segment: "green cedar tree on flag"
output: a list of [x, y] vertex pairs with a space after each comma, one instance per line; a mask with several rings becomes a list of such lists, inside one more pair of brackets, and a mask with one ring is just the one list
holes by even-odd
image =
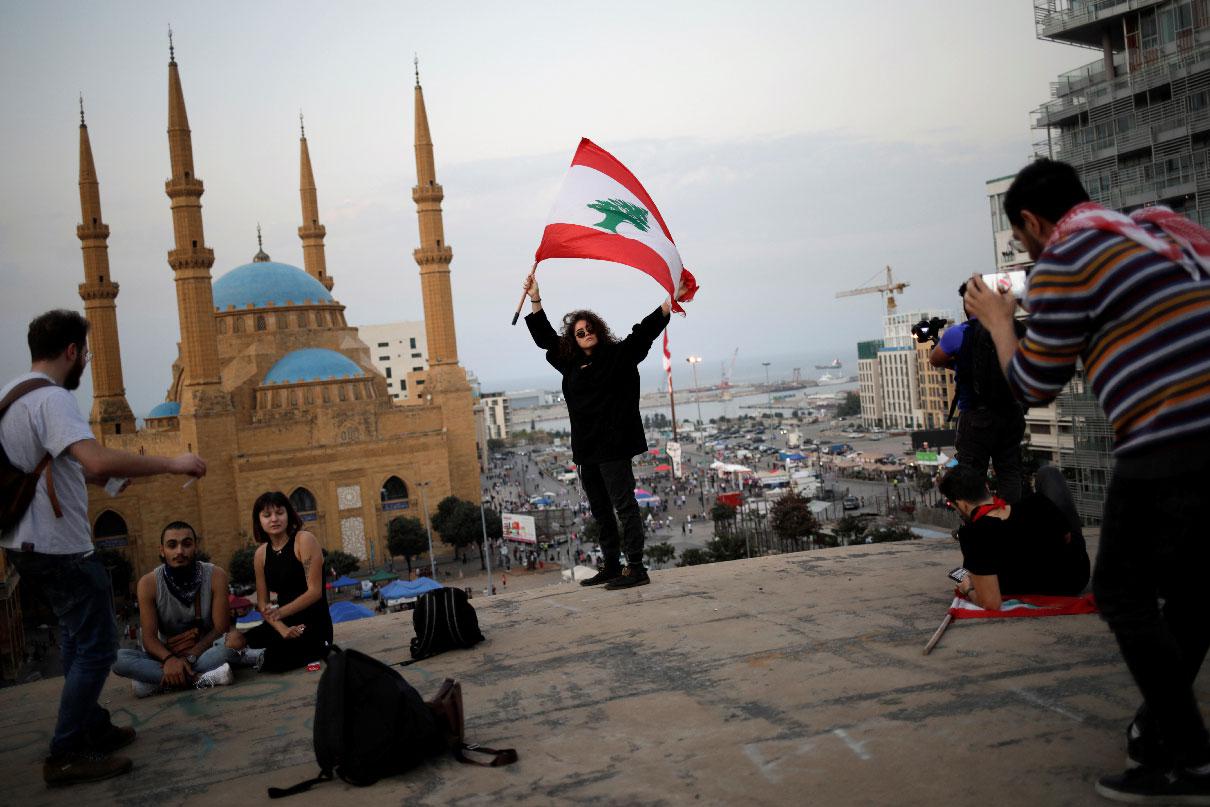
[[[673, 297], [672, 310], [685, 314], [679, 303], [691, 301], [698, 288], [693, 275], [683, 267], [679, 253], [664, 220], [652, 199], [634, 175], [618, 160], [585, 137], [580, 143], [553, 207], [535, 256], [535, 263], [550, 258], [574, 258], [603, 260], [628, 265], [650, 275]], [[680, 298], [675, 297], [678, 285], [684, 286]]]

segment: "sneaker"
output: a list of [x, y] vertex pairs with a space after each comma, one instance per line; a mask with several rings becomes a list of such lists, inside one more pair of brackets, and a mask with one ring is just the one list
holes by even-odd
[[605, 589], [612, 590], [623, 589], [643, 585], [650, 583], [650, 579], [646, 569], [640, 565], [628, 565], [623, 568], [621, 575], [605, 585]]
[[1140, 718], [1136, 717], [1129, 726], [1127, 732], [1127, 769], [1144, 766], [1157, 770], [1168, 770], [1174, 766], [1175, 761], [1162, 739], [1158, 739], [1158, 731], [1153, 728], [1144, 731]]
[[204, 689], [219, 686], [234, 684], [234, 677], [229, 663], [224, 663], [223, 665], [199, 676], [195, 682], [194, 686], [198, 689]]
[[1102, 776], [1096, 784], [1095, 789], [1098, 794], [1108, 799], [1125, 803], [1144, 804], [1210, 805], [1210, 774], [1197, 775], [1180, 770], [1167, 773], [1139, 765], [1120, 774]]
[[260, 671], [264, 658], [265, 648], [244, 648], [240, 653], [239, 664]]
[[137, 680], [132, 680], [132, 690], [136, 698], [144, 698], [159, 693], [163, 687], [160, 683], [152, 684]]
[[597, 574], [590, 578], [580, 581], [581, 586], [595, 586], [608, 583], [618, 578], [622, 573], [620, 568], [607, 566], [600, 569]]
[[133, 764], [129, 758], [115, 755], [107, 755], [97, 751], [81, 751], [49, 756], [45, 759], [43, 767], [43, 777], [47, 787], [59, 787], [102, 780], [128, 773], [132, 770]]
[[102, 753], [111, 753], [132, 743], [136, 738], [136, 731], [131, 727], [121, 727], [108, 723], [104, 728], [89, 732], [88, 743], [92, 750]]

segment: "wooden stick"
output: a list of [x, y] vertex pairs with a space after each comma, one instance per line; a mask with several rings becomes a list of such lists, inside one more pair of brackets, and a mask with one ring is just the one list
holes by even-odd
[[940, 640], [942, 636], [954, 618], [951, 614], [947, 614], [924, 648], [923, 655], [928, 655]]
[[[523, 290], [522, 295], [512, 319], [511, 325], [515, 326], [519, 318], [520, 313], [524, 305], [526, 298], [528, 295], [528, 290]], [[535, 262], [531, 268], [531, 271], [528, 276], [533, 277], [536, 273], [537, 262]]]

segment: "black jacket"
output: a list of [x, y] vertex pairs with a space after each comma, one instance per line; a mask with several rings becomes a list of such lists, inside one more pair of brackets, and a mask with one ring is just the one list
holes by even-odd
[[545, 350], [547, 361], [562, 374], [562, 390], [570, 416], [573, 459], [577, 464], [593, 464], [612, 460], [629, 459], [646, 451], [647, 445], [639, 408], [640, 381], [637, 366], [647, 355], [654, 341], [668, 324], [669, 317], [659, 307], [633, 327], [628, 337], [613, 345], [599, 345], [590, 357], [569, 361], [562, 360], [557, 349], [559, 338], [543, 310], [530, 314], [525, 320], [536, 345]]

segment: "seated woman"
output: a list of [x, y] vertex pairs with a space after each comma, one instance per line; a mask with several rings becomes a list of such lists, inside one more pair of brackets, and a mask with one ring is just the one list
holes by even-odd
[[[258, 607], [265, 620], [243, 636], [249, 648], [265, 648], [260, 668], [262, 672], [282, 672], [327, 657], [333, 638], [333, 627], [324, 594], [323, 560], [321, 547], [313, 533], [302, 529], [302, 521], [285, 495], [280, 492], [267, 492], [258, 497], [253, 507], [252, 522], [254, 536], [260, 545], [255, 552], [254, 559]], [[277, 605], [270, 605], [270, 591], [277, 595]]]
[[960, 465], [947, 472], [938, 487], [963, 519], [958, 535], [968, 576], [958, 587], [975, 605], [992, 610], [1000, 609], [1004, 596], [1033, 594], [1073, 596], [1081, 593], [1089, 580], [1090, 565], [1084, 540], [1066, 483], [1059, 471], [1050, 465], [1040, 468], [1035, 477], [1036, 493], [1024, 496], [1013, 506], [988, 493], [985, 474], [969, 466]]

